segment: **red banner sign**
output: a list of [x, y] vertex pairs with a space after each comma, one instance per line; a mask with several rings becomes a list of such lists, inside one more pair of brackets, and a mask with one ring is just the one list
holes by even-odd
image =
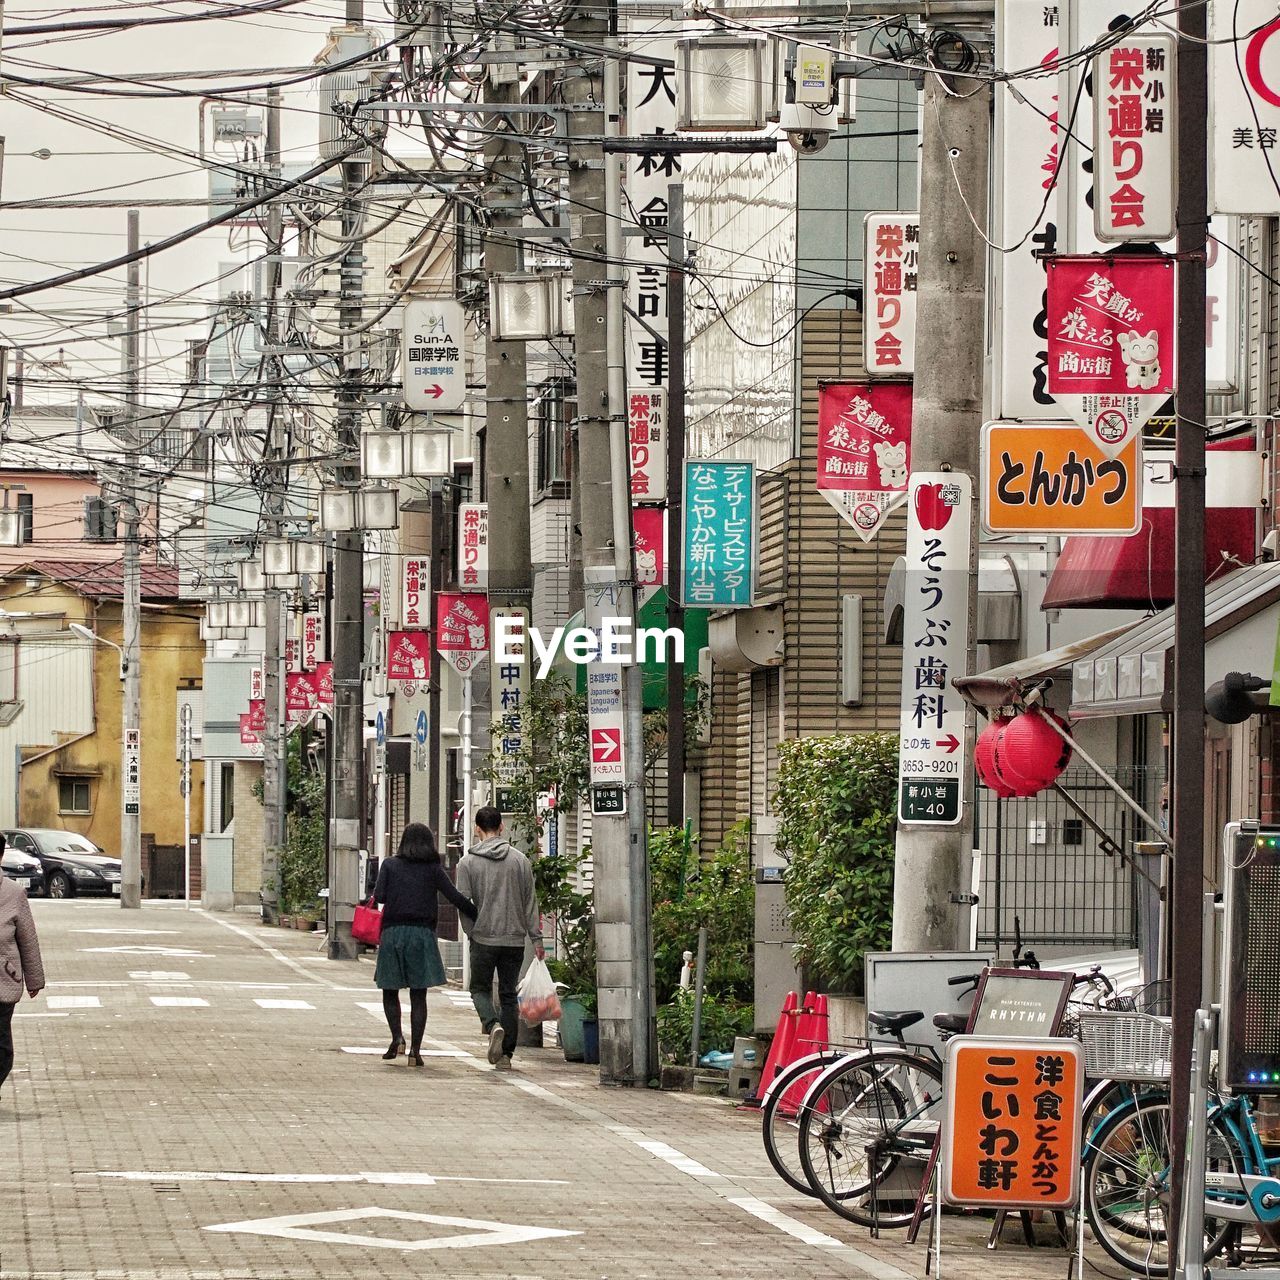
[[1112, 257], [1098, 256], [1048, 258], [1048, 391], [1108, 457], [1117, 457], [1173, 392], [1175, 363], [1174, 262], [1169, 257]]
[[654, 590], [666, 581], [665, 552], [666, 509], [661, 507], [634, 507], [632, 513], [636, 583], [641, 590]]
[[264, 699], [258, 698], [251, 698], [249, 703], [248, 722], [249, 726], [257, 733], [266, 732], [266, 704]]
[[817, 450], [817, 487], [825, 498], [867, 542], [873, 538], [891, 511], [905, 501], [909, 471], [912, 403], [912, 386], [900, 383], [838, 383], [820, 387]]
[[430, 633], [425, 630], [401, 630], [388, 633], [386, 669], [388, 681], [415, 682], [426, 681], [430, 674]]
[[307, 719], [318, 707], [317, 691], [312, 673], [300, 672], [288, 672], [285, 678], [285, 708], [287, 721], [291, 724], [297, 724]]
[[478, 593], [464, 594], [452, 594], [440, 593], [437, 598], [437, 631], [436, 646], [441, 656], [460, 674], [465, 674], [488, 655], [489, 606], [487, 597]]
[[332, 708], [334, 700], [333, 671], [333, 662], [325, 661], [318, 663], [313, 678], [316, 689], [319, 708]]
[[253, 745], [261, 742], [260, 731], [251, 724], [251, 713], [239, 713], [239, 725], [240, 741], [242, 745]]

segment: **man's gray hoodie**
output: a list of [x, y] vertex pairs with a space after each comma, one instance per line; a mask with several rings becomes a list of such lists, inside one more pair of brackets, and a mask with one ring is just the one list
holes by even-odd
[[526, 937], [536, 943], [541, 941], [540, 914], [529, 860], [503, 837], [493, 836], [474, 845], [459, 863], [456, 875], [456, 888], [476, 905], [477, 916], [474, 922], [463, 919], [463, 928], [474, 942], [490, 946], [523, 947]]

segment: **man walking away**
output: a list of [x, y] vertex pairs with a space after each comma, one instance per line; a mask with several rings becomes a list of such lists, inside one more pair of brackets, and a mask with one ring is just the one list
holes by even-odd
[[[518, 1009], [517, 992], [526, 938], [532, 941], [538, 958], [545, 956], [541, 941], [540, 916], [529, 859], [504, 838], [501, 813], [493, 806], [482, 806], [475, 815], [476, 843], [458, 864], [456, 879], [458, 891], [474, 903], [478, 914], [474, 921], [463, 920], [463, 927], [470, 939], [470, 993], [489, 1041], [488, 1060], [497, 1070], [510, 1070], [518, 1036]], [[492, 988], [495, 971], [499, 982], [499, 1009], [494, 1008]]]

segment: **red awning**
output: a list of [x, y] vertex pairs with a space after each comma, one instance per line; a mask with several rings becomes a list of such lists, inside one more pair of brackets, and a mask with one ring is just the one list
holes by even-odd
[[[1048, 581], [1042, 609], [1090, 607], [1157, 609], [1172, 604], [1174, 594], [1175, 511], [1172, 507], [1144, 508], [1142, 530], [1129, 538], [1068, 537]], [[1205, 525], [1205, 581], [1211, 581], [1236, 568], [1254, 563], [1257, 557], [1257, 510], [1250, 508], [1213, 508]]]

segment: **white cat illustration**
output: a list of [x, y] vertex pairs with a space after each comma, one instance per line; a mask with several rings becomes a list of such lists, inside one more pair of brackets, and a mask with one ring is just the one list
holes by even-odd
[[472, 649], [483, 650], [486, 646], [487, 642], [485, 628], [481, 626], [467, 624], [468, 642]]
[[637, 580], [640, 585], [654, 585], [658, 584], [657, 553], [655, 549], [642, 550], [637, 548], [635, 555]]
[[1125, 367], [1127, 387], [1149, 390], [1158, 386], [1161, 376], [1158, 348], [1158, 333], [1154, 330], [1143, 336], [1132, 330], [1116, 334]]
[[875, 442], [873, 446], [880, 471], [880, 482], [884, 488], [905, 488], [907, 481], [907, 446], [905, 441], [892, 444], [884, 442]]

